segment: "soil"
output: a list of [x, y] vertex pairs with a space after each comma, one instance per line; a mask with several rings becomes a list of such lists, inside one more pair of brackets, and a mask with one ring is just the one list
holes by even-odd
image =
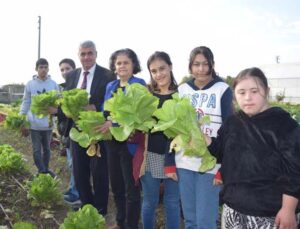
[[[7, 130], [0, 126], [0, 144], [9, 144], [15, 148], [19, 152], [23, 154], [29, 168], [29, 172], [18, 174], [0, 174], [0, 228], [11, 228], [14, 223], [21, 221], [29, 222], [37, 226], [38, 229], [58, 229], [60, 224], [62, 224], [69, 211], [77, 210], [65, 204], [55, 206], [50, 209], [44, 209], [40, 207], [32, 207], [27, 198], [27, 192], [24, 187], [27, 180], [32, 178], [37, 172], [32, 156], [31, 142], [29, 137], [24, 137], [18, 132], [10, 130]], [[52, 153], [50, 165], [50, 169], [54, 172], [61, 181], [61, 189], [62, 193], [67, 189], [69, 181], [69, 174], [66, 159], [66, 157], [61, 155], [60, 151], [60, 146], [56, 144], [52, 144]], [[115, 209], [111, 193], [110, 192], [109, 200], [108, 213], [106, 217], [106, 222], [107, 226], [114, 224], [115, 214]], [[165, 228], [163, 208], [161, 204], [157, 210], [157, 217], [156, 228]]]

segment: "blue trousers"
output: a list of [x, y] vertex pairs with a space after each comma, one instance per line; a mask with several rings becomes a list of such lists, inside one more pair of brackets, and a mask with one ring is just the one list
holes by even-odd
[[214, 174], [206, 173], [201, 173], [185, 169], [179, 169], [178, 170], [180, 195], [184, 217], [185, 229], [216, 229], [217, 225], [219, 202], [219, 196], [220, 186], [214, 186], [213, 184]]
[[[141, 181], [143, 193], [142, 214], [143, 229], [155, 229], [155, 211], [158, 205], [159, 201], [159, 197], [160, 185], [161, 179], [157, 178], [153, 178], [150, 172], [146, 172], [144, 176], [141, 177]], [[166, 223], [166, 229], [178, 229], [180, 222], [180, 210], [179, 191], [178, 182], [171, 179], [163, 179], [164, 189], [163, 202], [165, 211]]]
[[70, 172], [70, 177], [69, 188], [68, 193], [77, 197], [78, 198], [79, 198], [79, 194], [77, 190], [75, 185], [75, 181], [73, 171], [72, 152], [71, 154], [70, 148], [66, 148], [67, 158], [68, 168], [69, 166]]
[[50, 145], [52, 130], [35, 130], [31, 129], [30, 131], [32, 144], [33, 152], [33, 156], [34, 162], [37, 167], [39, 173], [45, 173], [48, 171], [50, 158], [51, 153], [50, 149]]

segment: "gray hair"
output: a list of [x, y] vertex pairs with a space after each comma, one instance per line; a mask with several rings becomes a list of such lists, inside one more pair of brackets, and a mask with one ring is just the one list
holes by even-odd
[[86, 41], [81, 42], [79, 46], [79, 48], [94, 48], [92, 49], [96, 50], [96, 46], [94, 42], [90, 40], [86, 40]]

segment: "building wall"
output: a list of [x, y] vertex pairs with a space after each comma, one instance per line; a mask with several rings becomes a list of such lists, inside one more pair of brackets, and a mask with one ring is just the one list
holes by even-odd
[[268, 78], [269, 85], [271, 90], [270, 91], [270, 95], [272, 100], [276, 100], [276, 95], [282, 93], [283, 93], [284, 97], [284, 102], [296, 103], [300, 104], [300, 78]]
[[6, 85], [2, 87], [0, 93], [0, 103], [4, 103], [8, 104], [15, 101], [19, 99], [22, 99], [24, 90], [24, 85]]
[[276, 99], [276, 94], [280, 93], [284, 93], [285, 98], [284, 102], [296, 103], [300, 104], [300, 62], [296, 63], [279, 63], [260, 66], [266, 76], [267, 76], [271, 91], [271, 99]]

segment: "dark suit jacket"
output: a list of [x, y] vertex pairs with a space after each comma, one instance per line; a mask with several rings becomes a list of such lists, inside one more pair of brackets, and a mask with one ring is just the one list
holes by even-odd
[[[115, 80], [116, 76], [109, 71], [109, 70], [98, 65], [96, 65], [96, 66], [93, 79], [91, 86], [90, 93], [89, 104], [94, 104], [98, 112], [99, 111], [100, 111], [102, 106], [103, 106], [106, 87], [107, 84], [111, 81]], [[64, 90], [70, 90], [76, 88], [79, 80], [82, 69], [78, 68], [73, 71], [69, 72], [66, 76], [66, 81]], [[73, 120], [69, 119], [67, 121], [67, 127], [65, 132], [64, 130], [64, 135], [66, 138], [69, 134], [69, 131], [73, 124]]]

